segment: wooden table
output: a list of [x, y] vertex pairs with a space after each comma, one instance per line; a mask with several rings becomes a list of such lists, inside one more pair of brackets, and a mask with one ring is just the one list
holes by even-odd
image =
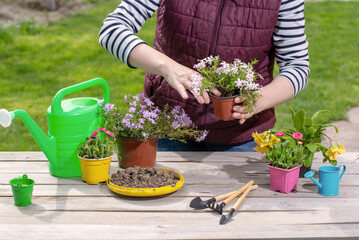
[[[329, 239], [346, 238], [359, 239], [359, 153], [344, 153], [339, 160], [348, 167], [340, 183], [340, 194], [334, 197], [325, 197], [317, 194], [317, 187], [308, 179], [299, 179], [298, 191], [287, 194], [271, 191], [269, 181], [269, 171], [262, 155], [256, 153], [190, 152], [158, 152], [157, 166], [177, 170], [184, 176], [185, 184], [181, 189], [170, 195], [160, 197], [140, 198], [121, 196], [110, 191], [106, 184], [88, 185], [79, 178], [59, 178], [51, 176], [48, 171], [48, 163], [42, 152], [0, 152], [0, 239], [241, 239], [316, 238]], [[260, 186], [257, 190], [250, 192], [233, 217], [226, 225], [219, 225], [220, 215], [210, 210], [194, 210], [188, 206], [192, 199], [197, 196], [206, 199], [238, 189], [252, 179]], [[14, 207], [9, 180], [25, 173], [35, 181], [32, 205], [25, 207]], [[116, 158], [111, 164], [111, 174], [119, 170]], [[319, 154], [312, 167], [316, 172], [321, 163]], [[227, 215], [233, 200], [225, 209]]]

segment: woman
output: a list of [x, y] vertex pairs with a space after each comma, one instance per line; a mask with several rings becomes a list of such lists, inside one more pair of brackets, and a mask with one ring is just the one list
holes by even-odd
[[[166, 140], [159, 141], [159, 150], [171, 150], [192, 151], [196, 150], [247, 151], [252, 149], [255, 145], [250, 134], [255, 131], [262, 132], [272, 128], [275, 123], [274, 107], [292, 98], [306, 86], [309, 70], [308, 44], [304, 32], [304, 0], [162, 0], [123, 0], [116, 10], [104, 20], [99, 36], [100, 44], [111, 53], [131, 67], [141, 68], [146, 71], [143, 94], [161, 107], [167, 103], [173, 106], [179, 104], [200, 128], [210, 130], [204, 144], [195, 143], [183, 144]], [[254, 111], [248, 114], [245, 106], [240, 106], [241, 100], [237, 97], [232, 116], [236, 120], [225, 122], [215, 118], [212, 104], [207, 93], [197, 97], [189, 93], [192, 88], [191, 77], [195, 71], [191, 68], [197, 61], [211, 55], [218, 56], [226, 62], [231, 62], [237, 57], [243, 62], [249, 62], [255, 58], [259, 61], [253, 68], [264, 77], [256, 82], [264, 86]], [[153, 48], [149, 46], [135, 35], [156, 10], [158, 10], [156, 31]], [[275, 59], [281, 72], [273, 78], [273, 68]], [[219, 95], [219, 91], [213, 90], [214, 94]]]

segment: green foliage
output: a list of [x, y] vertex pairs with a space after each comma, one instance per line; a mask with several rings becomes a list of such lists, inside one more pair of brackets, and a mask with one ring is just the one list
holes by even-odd
[[282, 137], [278, 138], [281, 140], [277, 143], [274, 143], [272, 148], [266, 153], [266, 159], [270, 161], [272, 166], [281, 168], [286, 169], [290, 169], [302, 165], [304, 161], [305, 157], [303, 150], [304, 150], [303, 145], [298, 144], [299, 141], [292, 138], [291, 135], [286, 134]]
[[313, 158], [315, 152], [321, 151], [324, 157], [323, 162], [329, 161], [333, 165], [337, 165], [337, 161], [329, 159], [326, 153], [328, 150], [328, 148], [321, 144], [322, 138], [327, 135], [323, 134], [328, 127], [334, 127], [338, 133], [338, 129], [333, 124], [325, 123], [317, 123], [318, 117], [319, 119], [320, 114], [330, 112], [326, 110], [321, 110], [315, 113], [310, 117], [306, 116], [306, 112], [304, 110], [300, 110], [296, 112], [291, 108], [290, 108], [292, 115], [292, 123], [294, 132], [299, 132], [303, 134], [302, 141], [304, 148], [305, 159], [304, 164], [307, 168], [311, 165]]
[[330, 111], [328, 114], [323, 115], [318, 118], [317, 122], [329, 122], [346, 118], [346, 113], [351, 107], [359, 105], [359, 100], [358, 96], [359, 92], [359, 63], [358, 59], [359, 53], [359, 41], [354, 41], [354, 39], [359, 39], [359, 20], [358, 16], [359, 2], [331, 1], [305, 1], [305, 10], [304, 10], [306, 26], [305, 31], [309, 45], [310, 73], [307, 87], [295, 97], [289, 101], [276, 107], [277, 122], [276, 127], [283, 127], [288, 126], [291, 121], [291, 116], [288, 110], [291, 106], [294, 110], [305, 109], [308, 115], [311, 115], [320, 109], [326, 109]]
[[199, 61], [200, 62], [193, 67], [198, 70], [201, 76], [196, 76], [192, 79], [194, 87], [193, 91], [195, 95], [202, 95], [204, 91], [209, 91], [213, 89], [217, 89], [221, 93], [221, 97], [227, 97], [238, 96], [243, 99], [243, 103], [247, 108], [248, 112], [252, 111], [257, 101], [261, 95], [259, 92], [261, 86], [255, 82], [258, 78], [262, 78], [262, 76], [254, 71], [253, 65], [257, 63], [257, 60], [254, 60], [250, 63], [241, 62], [239, 59], [235, 59], [233, 63], [229, 63], [220, 60], [219, 56], [211, 56]]
[[125, 96], [125, 106], [117, 107], [112, 104], [107, 104], [101, 108], [100, 115], [103, 120], [104, 118], [104, 125], [107, 129], [111, 129], [117, 136], [131, 138], [135, 138], [141, 141], [145, 141], [149, 139], [156, 138], [167, 137], [171, 139], [186, 142], [187, 139], [195, 140], [199, 142], [204, 140], [208, 132], [205, 130], [198, 130], [189, 117], [180, 106], [172, 108], [167, 105], [162, 109], [154, 105], [152, 101], [147, 98], [141, 98], [140, 94], [136, 96]]
[[[0, 108], [5, 108], [9, 110], [24, 109], [29, 113], [43, 130], [47, 133], [47, 122], [46, 111], [57, 91], [65, 87], [97, 77], [101, 77], [107, 80], [111, 89], [111, 101], [115, 102], [127, 95], [136, 95], [142, 91], [144, 71], [137, 69], [131, 69], [103, 49], [98, 43], [98, 35], [102, 22], [110, 12], [117, 8], [119, 1], [103, 0], [94, 2], [94, 7], [87, 12], [72, 16], [43, 28], [34, 35], [30, 34], [21, 34], [18, 27], [0, 27], [0, 97], [1, 101]], [[307, 114], [311, 115], [319, 109], [329, 109], [329, 113], [318, 117], [317, 123], [332, 121], [345, 118], [347, 110], [353, 106], [359, 105], [359, 60], [359, 42], [352, 39], [359, 39], [359, 22], [357, 11], [359, 7], [359, 2], [331, 1], [317, 2], [305, 1], [306, 33], [309, 44], [310, 67], [311, 71], [307, 87], [295, 97], [289, 101], [276, 107], [277, 127], [289, 126], [292, 120], [288, 108], [305, 109]], [[15, 119], [12, 125], [7, 129], [0, 128], [0, 151], [36, 151], [40, 150], [30, 133], [20, 120]], [[156, 17], [154, 16], [145, 23], [138, 35], [152, 46], [155, 29]], [[96, 88], [70, 95], [70, 97], [93, 96], [102, 99], [102, 91]], [[278, 73], [277, 66], [274, 73]]]
[[97, 159], [106, 158], [114, 154], [115, 144], [115, 138], [112, 132], [109, 131], [104, 128], [100, 128], [96, 131], [95, 131], [82, 143], [78, 149], [78, 155], [83, 158], [90, 159]]
[[24, 35], [35, 35], [41, 32], [45, 27], [38, 24], [33, 21], [23, 21], [25, 22], [21, 22], [18, 26], [19, 32]]

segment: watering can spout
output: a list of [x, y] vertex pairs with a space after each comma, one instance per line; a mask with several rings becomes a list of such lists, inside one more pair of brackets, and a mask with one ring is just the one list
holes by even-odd
[[0, 123], [3, 127], [7, 127], [11, 125], [12, 119], [16, 118], [20, 118], [28, 129], [41, 149], [44, 153], [47, 158], [52, 164], [56, 165], [56, 158], [57, 154], [56, 141], [54, 137], [48, 137], [36, 123], [25, 110], [16, 110], [9, 112], [4, 109], [0, 109]]
[[320, 190], [322, 188], [322, 184], [317, 181], [313, 176], [314, 176], [314, 172], [313, 171], [309, 171], [307, 172], [306, 172], [304, 176], [307, 178], [309, 178], [313, 181], [315, 185], [317, 185]]

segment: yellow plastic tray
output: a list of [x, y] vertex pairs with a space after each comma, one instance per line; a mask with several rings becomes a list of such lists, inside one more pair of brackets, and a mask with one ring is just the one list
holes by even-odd
[[[166, 186], [157, 188], [129, 188], [123, 187], [116, 185], [111, 182], [110, 183], [110, 179], [107, 180], [107, 185], [111, 191], [122, 195], [140, 197], [146, 197], [159, 196], [167, 194], [169, 194], [176, 191], [182, 187], [184, 183], [184, 179], [182, 175], [175, 171], [179, 176], [180, 180], [178, 181], [174, 187], [170, 186]], [[164, 171], [170, 172], [171, 170], [162, 168], [163, 172]]]

